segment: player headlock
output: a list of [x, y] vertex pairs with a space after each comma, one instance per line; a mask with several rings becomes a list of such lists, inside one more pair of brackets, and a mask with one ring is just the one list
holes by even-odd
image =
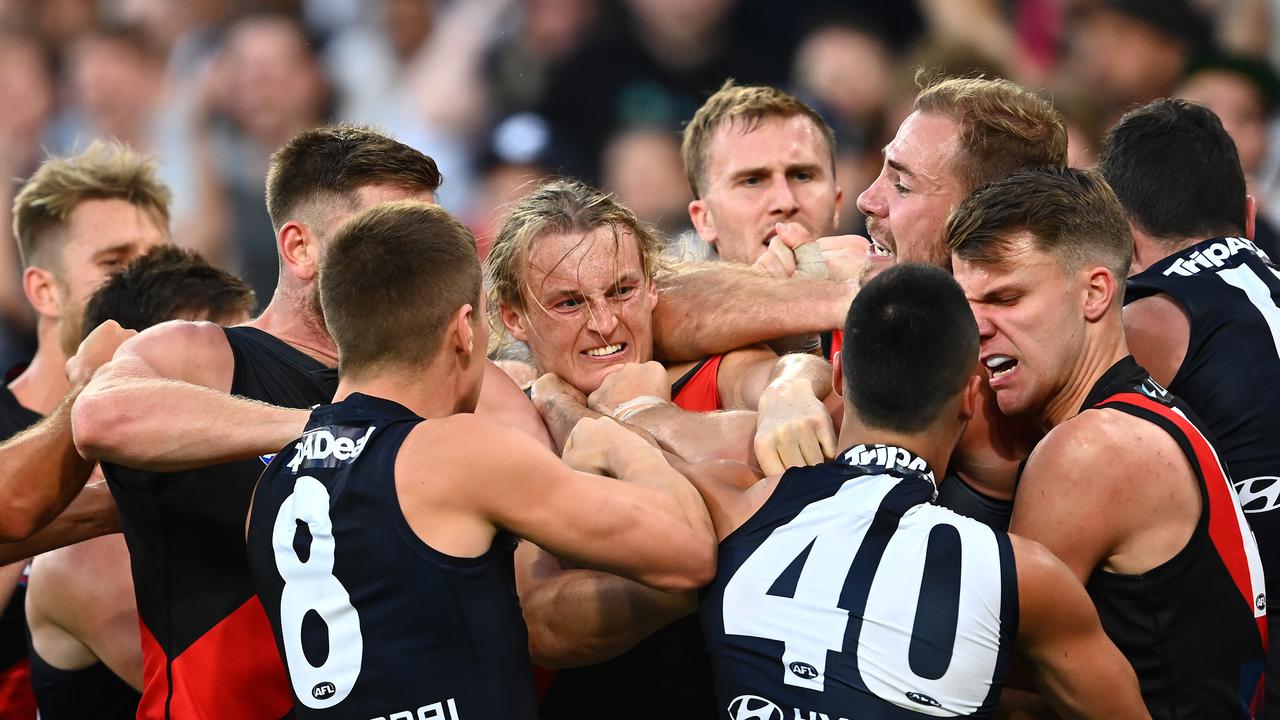
[[1087, 594], [1067, 569], [1042, 547], [931, 504], [951, 455], [975, 407], [979, 380], [971, 371], [979, 345], [974, 320], [955, 281], [942, 269], [909, 263], [886, 271], [863, 287], [848, 313], [837, 386], [843, 386], [844, 417], [839, 444], [847, 449], [832, 461], [755, 481], [743, 466], [724, 462], [685, 468], [707, 502], [720, 541], [717, 577], [704, 593], [700, 612], [714, 673], [717, 702], [731, 719], [810, 717], [848, 718], [989, 717], [998, 702], [1012, 652], [1019, 650], [1037, 666], [1044, 687], [1057, 710], [1074, 717], [1145, 718], [1133, 671], [1103, 632]]
[[525, 434], [473, 415], [486, 368], [487, 330], [479, 262], [471, 232], [440, 208], [411, 200], [382, 205], [357, 215], [336, 235], [320, 269], [320, 301], [339, 354], [340, 380], [334, 403], [312, 411], [304, 436], [279, 451], [257, 485], [246, 529], [250, 569], [289, 673], [297, 717], [536, 718], [528, 644], [513, 576], [514, 537], [525, 537], [556, 554], [670, 591], [690, 589], [708, 581], [714, 566], [714, 542], [708, 515], [695, 489], [668, 465], [661, 452], [610, 419], [584, 419], [569, 438], [562, 461]]
[[946, 227], [956, 274], [977, 317], [981, 340], [981, 357], [1002, 413], [1033, 416], [1049, 432], [1029, 457], [1015, 501], [1011, 530], [1044, 543], [1085, 583], [1107, 632], [1136, 670], [1146, 704], [1155, 717], [1250, 717], [1259, 706], [1267, 632], [1263, 573], [1258, 553], [1215, 446], [1191, 411], [1130, 358], [1121, 323], [1122, 279], [1134, 253], [1128, 223], [1114, 193], [1096, 172], [1045, 169], [1018, 173], [980, 189], [953, 214]]

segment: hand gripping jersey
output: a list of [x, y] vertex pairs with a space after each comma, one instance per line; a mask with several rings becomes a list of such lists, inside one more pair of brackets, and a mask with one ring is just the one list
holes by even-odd
[[[558, 671], [551, 682], [539, 709], [543, 720], [573, 720], [596, 715], [607, 707], [610, 720], [665, 718], [669, 720], [697, 720], [717, 718], [712, 695], [710, 668], [697, 616], [688, 616], [663, 627], [625, 653], [602, 663]], [[721, 408], [718, 392], [718, 371], [723, 355], [715, 355], [696, 364], [671, 386], [673, 404], [692, 412], [711, 412]]]
[[[1189, 317], [1190, 333], [1186, 355], [1168, 389], [1193, 409], [1211, 435], [1233, 482], [1246, 518], [1256, 536], [1270, 595], [1275, 595], [1280, 577], [1280, 445], [1280, 271], [1252, 243], [1240, 238], [1221, 238], [1204, 241], [1165, 258], [1127, 281], [1126, 303], [1162, 292], [1180, 305]], [[1267, 716], [1280, 718], [1280, 645], [1271, 647], [1267, 670]]]
[[[25, 570], [8, 603], [0, 613], [0, 720], [33, 720], [36, 716], [36, 702], [31, 685], [31, 669], [27, 651], [25, 610], [26, 576]], [[6, 385], [0, 382], [0, 441], [5, 440], [40, 421], [41, 416], [20, 404]]]
[[[262, 607], [252, 588], [245, 556], [244, 525], [253, 488], [265, 464], [255, 459], [174, 473], [149, 473], [104, 463], [103, 469], [117, 504], [130, 554], [142, 637], [144, 689], [139, 719], [275, 720], [289, 713], [292, 703], [287, 680]], [[267, 333], [247, 326], [225, 329], [234, 357], [233, 394], [285, 407], [304, 408], [330, 401], [336, 388], [336, 372]]]
[[1178, 442], [1195, 473], [1201, 496], [1201, 516], [1187, 544], [1169, 561], [1141, 575], [1121, 575], [1097, 569], [1085, 585], [1096, 606], [1104, 629], [1135, 669], [1143, 696], [1153, 718], [1250, 718], [1260, 705], [1264, 650], [1267, 642], [1266, 601], [1261, 563], [1256, 545], [1213, 444], [1185, 404], [1156, 383], [1128, 356], [1109, 369], [1094, 386], [1081, 409], [1114, 409], [1157, 424]]
[[859, 444], [827, 464], [788, 470], [757, 513], [720, 543], [717, 578], [706, 590], [700, 612], [712, 664], [718, 707], [732, 720], [989, 717], [1000, 695], [1017, 631], [1018, 601], [1015, 563], [1008, 535], [929, 503], [936, 495], [933, 473], [924, 460], [899, 447]]
[[514, 537], [499, 531], [488, 551], [476, 558], [458, 558], [439, 552], [420, 540], [403, 515], [396, 489], [395, 460], [407, 434], [423, 419], [395, 402], [356, 393], [341, 402], [314, 410], [303, 437], [281, 451], [264, 473], [255, 492], [248, 532], [249, 565], [287, 669], [298, 718], [471, 720], [535, 718], [535, 708], [527, 634], [515, 589], [513, 563]]

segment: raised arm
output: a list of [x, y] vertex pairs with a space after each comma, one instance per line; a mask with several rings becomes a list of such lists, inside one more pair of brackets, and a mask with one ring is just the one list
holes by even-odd
[[537, 440], [549, 449], [557, 448], [546, 425], [529, 399], [500, 367], [491, 361], [487, 361], [485, 375], [477, 408], [476, 413], [490, 418], [511, 428], [520, 430]]
[[1084, 588], [1065, 565], [1040, 544], [1011, 535], [1017, 570], [1019, 599], [1018, 651], [1033, 664], [1037, 671], [1037, 683], [1056, 712], [1064, 718], [1096, 718], [1141, 719], [1150, 717], [1143, 703], [1134, 671], [1128, 662], [1103, 631], [1096, 611]]
[[309, 414], [306, 410], [288, 409], [229, 395], [235, 361], [223, 330], [215, 324], [177, 321], [154, 326], [123, 345], [114, 358], [97, 373], [75, 403], [72, 418], [76, 446], [84, 457], [146, 470], [170, 472], [254, 457], [274, 452], [301, 434]]
[[728, 354], [722, 364], [719, 380], [722, 399], [729, 398], [734, 402], [759, 411], [753, 442], [754, 457], [764, 474], [779, 474], [789, 467], [817, 464], [834, 456], [836, 449], [835, 418], [842, 414], [842, 402], [832, 391], [832, 368], [823, 358], [807, 354], [792, 354], [778, 357], [763, 349], [747, 349]]
[[856, 288], [856, 282], [770, 277], [730, 263], [686, 263], [658, 277], [659, 301], [654, 312], [655, 356], [668, 361], [692, 360], [777, 338], [823, 332], [842, 327]]
[[82, 489], [93, 471], [94, 463], [83, 459], [74, 445], [72, 431], [72, 406], [88, 378], [135, 332], [123, 329], [113, 321], [107, 321], [86, 338], [76, 356], [68, 365], [73, 389], [49, 416], [0, 445], [0, 541], [13, 542], [24, 540], [45, 526], [68, 506]]
[[[396, 467], [430, 467], [439, 480], [433, 488], [408, 502], [415, 503], [414, 517], [435, 518], [430, 524], [410, 519], [410, 524], [435, 547], [431, 535], [444, 539], [444, 532], [428, 526], [444, 523], [474, 528], [477, 521], [507, 530], [574, 564], [618, 573], [663, 590], [688, 590], [705, 584], [714, 572], [715, 542], [707, 512], [695, 490], [666, 461], [661, 452], [638, 435], [607, 419], [581, 421], [568, 441], [563, 462], [523, 434], [470, 415], [459, 415], [421, 425], [410, 434], [398, 457]], [[588, 468], [597, 475], [570, 468]]]

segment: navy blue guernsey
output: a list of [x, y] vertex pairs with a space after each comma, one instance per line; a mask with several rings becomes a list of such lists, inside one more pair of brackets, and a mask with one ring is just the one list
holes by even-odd
[[338, 403], [314, 409], [303, 438], [281, 450], [264, 473], [254, 494], [247, 536], [250, 571], [288, 672], [297, 718], [427, 718], [433, 720], [519, 719], [536, 717], [527, 635], [515, 589], [513, 562], [515, 538], [500, 531], [483, 556], [459, 559], [434, 550], [417, 536], [402, 513], [396, 489], [395, 460], [404, 439], [422, 419], [396, 402], [356, 393]]
[[1009, 535], [930, 503], [936, 496], [934, 475], [924, 460], [899, 447], [859, 444], [828, 464], [787, 470], [766, 502], [750, 519], [720, 543], [717, 577], [705, 592], [700, 612], [712, 664], [717, 701], [731, 720], [811, 718], [904, 720], [926, 717], [990, 717], [998, 700], [1017, 632], [1018, 602], [1016, 570]]

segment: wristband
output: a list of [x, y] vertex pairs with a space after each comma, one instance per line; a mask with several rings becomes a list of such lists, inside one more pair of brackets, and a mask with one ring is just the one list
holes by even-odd
[[626, 422], [631, 417], [638, 413], [656, 406], [671, 402], [658, 396], [647, 395], [637, 397], [621, 403], [614, 408], [611, 414], [614, 418], [620, 422]]

